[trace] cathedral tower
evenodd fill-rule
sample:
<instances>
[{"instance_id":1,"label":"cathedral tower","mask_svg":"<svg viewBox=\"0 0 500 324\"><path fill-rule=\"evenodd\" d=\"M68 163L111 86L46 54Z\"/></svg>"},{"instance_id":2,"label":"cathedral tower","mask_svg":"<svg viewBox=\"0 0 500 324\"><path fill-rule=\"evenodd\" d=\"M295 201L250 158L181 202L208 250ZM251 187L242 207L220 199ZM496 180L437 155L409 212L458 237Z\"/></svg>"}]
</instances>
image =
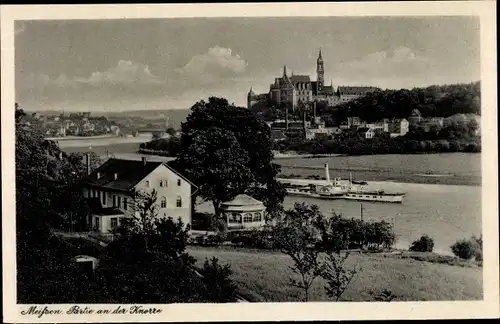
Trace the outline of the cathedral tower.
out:
<instances>
[{"instance_id":1,"label":"cathedral tower","mask_svg":"<svg viewBox=\"0 0 500 324\"><path fill-rule=\"evenodd\" d=\"M323 91L324 81L324 68L322 56L321 49L319 51L319 55L317 61L317 90L318 92L322 92Z\"/></svg>"},{"instance_id":2,"label":"cathedral tower","mask_svg":"<svg viewBox=\"0 0 500 324\"><path fill-rule=\"evenodd\" d=\"M251 87L247 95L247 108L249 109L253 106L254 102L255 93L254 92L252 87Z\"/></svg>"}]
</instances>

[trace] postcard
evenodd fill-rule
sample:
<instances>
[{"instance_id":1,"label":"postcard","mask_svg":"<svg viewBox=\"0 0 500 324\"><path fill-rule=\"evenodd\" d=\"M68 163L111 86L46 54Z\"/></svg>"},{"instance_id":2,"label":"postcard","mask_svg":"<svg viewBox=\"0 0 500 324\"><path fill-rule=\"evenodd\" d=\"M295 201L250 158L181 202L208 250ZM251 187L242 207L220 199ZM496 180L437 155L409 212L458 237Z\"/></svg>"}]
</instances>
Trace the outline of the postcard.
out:
<instances>
[{"instance_id":1,"label":"postcard","mask_svg":"<svg viewBox=\"0 0 500 324\"><path fill-rule=\"evenodd\" d=\"M171 322L492 318L500 316L499 289L496 16L494 1L420 2L97 5L1 6L3 276L5 321L14 323L101 322Z\"/></svg>"}]
</instances>

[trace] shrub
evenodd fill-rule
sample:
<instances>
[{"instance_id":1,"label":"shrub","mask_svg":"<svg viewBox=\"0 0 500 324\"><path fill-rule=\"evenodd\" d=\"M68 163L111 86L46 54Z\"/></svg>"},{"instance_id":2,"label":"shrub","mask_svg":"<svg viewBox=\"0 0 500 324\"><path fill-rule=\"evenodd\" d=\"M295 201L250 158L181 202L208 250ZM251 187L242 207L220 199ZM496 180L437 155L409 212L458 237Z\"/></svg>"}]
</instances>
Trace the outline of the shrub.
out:
<instances>
[{"instance_id":1,"label":"shrub","mask_svg":"<svg viewBox=\"0 0 500 324\"><path fill-rule=\"evenodd\" d=\"M422 236L421 236L419 240L414 241L411 245L409 249L409 251L420 252L432 252L433 250L434 244L434 240L426 234Z\"/></svg>"},{"instance_id":2,"label":"shrub","mask_svg":"<svg viewBox=\"0 0 500 324\"><path fill-rule=\"evenodd\" d=\"M319 219L315 221L315 227L321 233L322 243L322 248L327 251L338 251L349 249L362 248L372 250L379 250L392 247L396 239L392 224L385 221L373 222L367 222L356 219L348 219L335 214L330 219Z\"/></svg>"},{"instance_id":3,"label":"shrub","mask_svg":"<svg viewBox=\"0 0 500 324\"><path fill-rule=\"evenodd\" d=\"M384 289L380 291L371 291L370 293L375 301L390 302L396 298L398 297L391 291L387 289Z\"/></svg>"},{"instance_id":4,"label":"shrub","mask_svg":"<svg viewBox=\"0 0 500 324\"><path fill-rule=\"evenodd\" d=\"M455 256L456 256L462 259L469 260L475 256L476 252L476 248L474 243L470 240L463 239L458 241L450 247L452 248L451 249Z\"/></svg>"},{"instance_id":5,"label":"shrub","mask_svg":"<svg viewBox=\"0 0 500 324\"><path fill-rule=\"evenodd\" d=\"M472 236L472 238L471 239L475 246L475 260L478 261L483 261L482 245L482 235L478 236L480 237Z\"/></svg>"},{"instance_id":6,"label":"shrub","mask_svg":"<svg viewBox=\"0 0 500 324\"><path fill-rule=\"evenodd\" d=\"M200 235L190 241L190 243L195 244L201 246L217 246L223 243L224 242L224 238L221 234L217 233L219 234Z\"/></svg>"},{"instance_id":7,"label":"shrub","mask_svg":"<svg viewBox=\"0 0 500 324\"><path fill-rule=\"evenodd\" d=\"M216 229L218 224L215 215L211 213L194 213L192 219L192 229L196 230L211 231Z\"/></svg>"},{"instance_id":8,"label":"shrub","mask_svg":"<svg viewBox=\"0 0 500 324\"><path fill-rule=\"evenodd\" d=\"M237 288L231 279L233 272L231 269L229 264L220 265L217 258L213 257L210 261L206 258L203 268L199 271L203 278L202 280L205 285L206 289L204 297L207 301L220 303L229 302L234 302L236 298Z\"/></svg>"}]
</instances>

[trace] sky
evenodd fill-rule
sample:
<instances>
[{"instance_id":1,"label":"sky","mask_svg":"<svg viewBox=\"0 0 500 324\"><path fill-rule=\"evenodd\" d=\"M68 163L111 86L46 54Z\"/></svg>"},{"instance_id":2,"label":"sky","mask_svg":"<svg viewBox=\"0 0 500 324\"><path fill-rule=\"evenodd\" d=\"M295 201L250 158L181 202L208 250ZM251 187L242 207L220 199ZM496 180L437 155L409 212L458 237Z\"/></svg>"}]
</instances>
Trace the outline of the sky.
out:
<instances>
[{"instance_id":1,"label":"sky","mask_svg":"<svg viewBox=\"0 0 500 324\"><path fill-rule=\"evenodd\" d=\"M188 109L197 101L213 96L222 96L239 106L246 106L246 96L251 86L256 93L266 93L276 77L281 76L285 64L288 73L305 74L316 80L316 58L321 47L325 69L325 83L335 86L364 85L395 89L454 83L480 81L479 18L470 17L281 17L277 18L189 18L96 20L15 21L15 38L16 101L28 110L107 111Z\"/></svg>"}]
</instances>

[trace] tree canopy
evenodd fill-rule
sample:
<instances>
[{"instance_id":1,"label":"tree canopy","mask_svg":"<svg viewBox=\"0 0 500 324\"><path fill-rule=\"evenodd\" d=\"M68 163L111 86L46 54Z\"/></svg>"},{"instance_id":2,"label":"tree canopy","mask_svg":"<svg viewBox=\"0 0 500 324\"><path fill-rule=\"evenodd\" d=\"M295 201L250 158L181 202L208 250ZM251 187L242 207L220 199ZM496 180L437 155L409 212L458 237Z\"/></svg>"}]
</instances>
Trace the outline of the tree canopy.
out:
<instances>
[{"instance_id":1,"label":"tree canopy","mask_svg":"<svg viewBox=\"0 0 500 324\"><path fill-rule=\"evenodd\" d=\"M353 101L347 102L335 107L331 112L332 118L338 122L344 120L350 116L356 116L368 122L378 121L386 118L390 119L395 118L407 118L414 109L418 109L423 116L428 117L448 117L457 114L481 114L480 95L480 81L475 83L438 86L432 86L425 88L414 88L410 90L405 89L395 90L381 90L369 93L365 96Z\"/></svg>"},{"instance_id":2,"label":"tree canopy","mask_svg":"<svg viewBox=\"0 0 500 324\"><path fill-rule=\"evenodd\" d=\"M213 201L217 216L220 212L219 207L222 202L233 198L240 193L250 193L257 199L263 200L268 208L274 208L281 204L284 198L284 191L276 181L276 176L280 170L276 164L272 163L273 157L271 149L271 136L269 127L251 111L229 104L227 100L223 98L210 97L208 102L200 101L191 108L191 113L182 125L181 148L176 163L182 166L188 176L199 188L199 194L203 199Z\"/></svg>"}]
</instances>

